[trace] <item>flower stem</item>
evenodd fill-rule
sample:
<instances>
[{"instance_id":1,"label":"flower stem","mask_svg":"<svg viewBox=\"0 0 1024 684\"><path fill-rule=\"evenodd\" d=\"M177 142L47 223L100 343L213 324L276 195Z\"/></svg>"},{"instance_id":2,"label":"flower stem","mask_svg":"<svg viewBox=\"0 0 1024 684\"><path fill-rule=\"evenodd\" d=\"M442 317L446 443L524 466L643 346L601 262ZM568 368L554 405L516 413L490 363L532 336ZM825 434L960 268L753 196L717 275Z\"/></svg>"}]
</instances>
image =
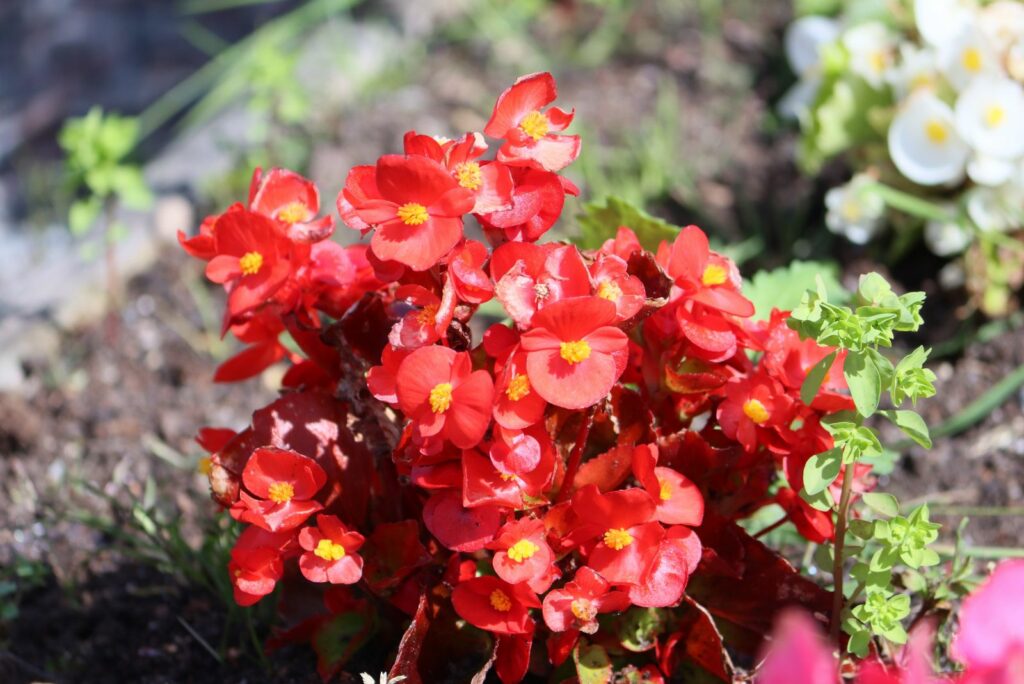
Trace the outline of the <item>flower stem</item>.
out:
<instances>
[{"instance_id":1,"label":"flower stem","mask_svg":"<svg viewBox=\"0 0 1024 684\"><path fill-rule=\"evenodd\" d=\"M568 460L565 476L555 499L555 503L560 503L566 500L572 492L572 485L579 467L592 424L596 407L591 407L583 417L576 441Z\"/></svg>"},{"instance_id":2,"label":"flower stem","mask_svg":"<svg viewBox=\"0 0 1024 684\"><path fill-rule=\"evenodd\" d=\"M831 627L831 640L839 646L841 617L844 601L843 589L844 573L844 567L843 550L847 525L847 521L854 477L850 473L852 463L848 464L843 470L842 492L838 510L834 547L833 578L834 588ZM840 649L840 665L842 662L842 649Z\"/></svg>"}]
</instances>

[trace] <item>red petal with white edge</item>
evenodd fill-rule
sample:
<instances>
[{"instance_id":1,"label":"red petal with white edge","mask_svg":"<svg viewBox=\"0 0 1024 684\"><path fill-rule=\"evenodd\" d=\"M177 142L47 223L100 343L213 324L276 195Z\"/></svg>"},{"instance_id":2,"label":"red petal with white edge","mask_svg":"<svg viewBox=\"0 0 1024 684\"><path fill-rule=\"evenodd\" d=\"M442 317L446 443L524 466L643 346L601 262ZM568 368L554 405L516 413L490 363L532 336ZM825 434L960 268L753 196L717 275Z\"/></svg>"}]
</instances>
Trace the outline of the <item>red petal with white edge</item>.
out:
<instances>
[{"instance_id":1,"label":"red petal with white edge","mask_svg":"<svg viewBox=\"0 0 1024 684\"><path fill-rule=\"evenodd\" d=\"M434 204L449 190L458 187L457 183L441 164L425 157L398 155L384 155L378 159L376 170L376 183L382 197L398 204L415 203L428 207Z\"/></svg>"},{"instance_id":2,"label":"red petal with white edge","mask_svg":"<svg viewBox=\"0 0 1024 684\"><path fill-rule=\"evenodd\" d=\"M635 605L643 607L666 607L676 605L681 599L690 574L687 545L684 541L666 538L662 540L652 563L636 585L629 588L628 595L631 602Z\"/></svg>"},{"instance_id":3,"label":"red petal with white edge","mask_svg":"<svg viewBox=\"0 0 1024 684\"><path fill-rule=\"evenodd\" d=\"M554 172L560 171L572 163L579 155L581 144L580 137L575 135L549 135L531 144L520 146L509 143L500 148L497 157L499 161L510 165L532 163L547 171Z\"/></svg>"},{"instance_id":4,"label":"red petal with white edge","mask_svg":"<svg viewBox=\"0 0 1024 684\"><path fill-rule=\"evenodd\" d=\"M704 498L699 488L690 480L680 473L670 468L664 467L658 467L653 469L659 484L659 491L655 493L660 497L661 490L669 495L667 499L660 498L656 515L657 519L664 524L677 525L699 526L703 520L704 506Z\"/></svg>"},{"instance_id":5,"label":"red petal with white edge","mask_svg":"<svg viewBox=\"0 0 1024 684\"><path fill-rule=\"evenodd\" d=\"M396 377L396 390L399 406L406 415L413 416L429 410L429 394L437 384L449 382L451 378L451 367L457 352L445 347L430 346L415 350L404 359L399 367Z\"/></svg>"},{"instance_id":6,"label":"red petal with white edge","mask_svg":"<svg viewBox=\"0 0 1024 684\"><path fill-rule=\"evenodd\" d=\"M504 138L509 130L515 127L526 114L539 110L556 99L557 90L554 78L550 73L544 72L527 75L519 78L514 85L504 91L497 100L491 117L484 129L486 135L493 138Z\"/></svg>"},{"instance_id":7,"label":"red petal with white edge","mask_svg":"<svg viewBox=\"0 0 1024 684\"><path fill-rule=\"evenodd\" d=\"M513 205L513 190L514 186L511 174L508 167L498 162L481 165L482 185L476 193L475 203L472 209L472 213L487 214L510 209Z\"/></svg>"},{"instance_id":8,"label":"red petal with white edge","mask_svg":"<svg viewBox=\"0 0 1024 684\"><path fill-rule=\"evenodd\" d=\"M545 112L550 122L549 130L553 132L562 131L570 125L574 117L575 110L573 109L567 112L559 107L551 107Z\"/></svg>"},{"instance_id":9,"label":"red petal with white edge","mask_svg":"<svg viewBox=\"0 0 1024 684\"><path fill-rule=\"evenodd\" d=\"M422 225L410 226L398 221L392 222L378 228L371 241L371 248L375 256L382 261L396 261L416 271L423 271L432 267L451 251L462 237L463 225L461 218L452 218L432 217Z\"/></svg>"},{"instance_id":10,"label":"red petal with white edge","mask_svg":"<svg viewBox=\"0 0 1024 684\"><path fill-rule=\"evenodd\" d=\"M482 549L493 539L501 525L502 516L501 509L493 506L485 506L469 509L463 507L460 494L456 491L446 491L434 495L424 504L423 519L428 530L445 547L455 551L470 552Z\"/></svg>"},{"instance_id":11,"label":"red petal with white edge","mask_svg":"<svg viewBox=\"0 0 1024 684\"><path fill-rule=\"evenodd\" d=\"M670 275L675 279L683 279L691 281L700 281L709 258L710 250L706 234L700 228L691 225L683 228L672 244L668 269Z\"/></svg>"},{"instance_id":12,"label":"red petal with white edge","mask_svg":"<svg viewBox=\"0 0 1024 684\"><path fill-rule=\"evenodd\" d=\"M548 403L568 409L580 409L589 407L597 403L607 395L618 378L619 374L615 361L610 354L592 353L588 359L574 364L566 362L557 350L543 350L527 354L527 374L531 385ZM527 335L523 339L525 345Z\"/></svg>"},{"instance_id":13,"label":"red petal with white edge","mask_svg":"<svg viewBox=\"0 0 1024 684\"><path fill-rule=\"evenodd\" d=\"M480 442L490 423L493 399L493 383L488 371L481 370L472 373L468 378L454 389L452 397L452 406L448 413L445 435L455 446L465 449L471 448Z\"/></svg>"}]
</instances>

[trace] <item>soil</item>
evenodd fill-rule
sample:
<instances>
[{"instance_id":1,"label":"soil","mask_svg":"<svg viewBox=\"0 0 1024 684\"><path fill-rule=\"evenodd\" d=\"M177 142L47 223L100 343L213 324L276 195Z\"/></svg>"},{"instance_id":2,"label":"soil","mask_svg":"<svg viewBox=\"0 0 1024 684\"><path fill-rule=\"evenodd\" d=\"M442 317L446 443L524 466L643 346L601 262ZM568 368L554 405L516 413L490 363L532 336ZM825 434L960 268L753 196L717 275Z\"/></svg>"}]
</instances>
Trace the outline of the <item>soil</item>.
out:
<instances>
[{"instance_id":1,"label":"soil","mask_svg":"<svg viewBox=\"0 0 1024 684\"><path fill-rule=\"evenodd\" d=\"M224 628L224 610L216 599L125 556L111 535L80 521L84 514L113 518L107 500L88 491L86 482L117 502L140 501L153 481L157 500L179 518L185 537L195 544L213 508L195 465L201 453L191 439L200 425L242 427L253 409L269 401L273 393L258 380L231 386L213 385L212 331L204 323L204 313L218 319L223 297L211 289L209 309L201 308L187 283L199 282L199 271L179 251L170 248L155 269L128 285L123 303L108 320L62 338L59 357L31 369L22 392L0 396L0 567L24 557L47 567L45 582L22 595L16 620L0 625L0 681L110 682L314 682L314 655L304 648L277 652L268 673L242 648L229 653L226 665L219 665L183 622L210 644L219 644ZM713 223L723 239L739 238L757 220L774 227L800 216L803 226L819 223L822 183L801 179L793 164L793 135L768 136L763 129L764 115L783 88L776 50L790 3L734 3L745 8L740 19L726 12L719 32L705 32L692 16L666 30L651 32L652 14L630 33L655 38L598 70L565 73L561 94L605 136L626 136L637 112L651 112L660 81L669 77L680 87L682 160L696 172L706 215L694 217L677 197L651 210L679 223L696 217ZM880 485L905 500L927 500L946 506L1011 506L1020 499L1024 473L1024 397L1019 392L977 426L958 436L938 441L931 453L911 447ZM962 358L936 364L938 396L921 404L928 423L937 426L1024 362L1024 331L1018 330L967 350ZM440 51L429 58L427 87L439 100L473 100L458 88L482 88L468 55ZM1016 517L976 516L967 531L974 545L1022 546L1024 538ZM344 137L378 151L397 142L406 122L366 115L354 121ZM952 306L937 306L928 319L937 339L942 340L954 321ZM784 233L768 232L768 251L792 248ZM931 516L952 529L960 516L936 512ZM339 166L329 152L318 162L337 176ZM610 98L608 92L629 92L630 97Z\"/></svg>"}]
</instances>

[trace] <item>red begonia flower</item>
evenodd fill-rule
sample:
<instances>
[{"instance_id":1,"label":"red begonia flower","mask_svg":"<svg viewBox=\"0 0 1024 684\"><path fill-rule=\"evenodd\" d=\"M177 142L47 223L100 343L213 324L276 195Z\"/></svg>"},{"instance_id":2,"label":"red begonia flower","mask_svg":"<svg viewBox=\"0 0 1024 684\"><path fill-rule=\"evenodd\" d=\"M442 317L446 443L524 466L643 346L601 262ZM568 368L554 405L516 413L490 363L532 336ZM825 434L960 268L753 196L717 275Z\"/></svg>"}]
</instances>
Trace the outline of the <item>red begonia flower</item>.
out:
<instances>
[{"instance_id":1,"label":"red begonia flower","mask_svg":"<svg viewBox=\"0 0 1024 684\"><path fill-rule=\"evenodd\" d=\"M607 395L624 370L628 359L627 340L625 333L611 325L616 317L615 307L610 301L596 297L582 297L560 301L546 307L533 318L533 327L522 336L521 345L527 356L526 368L530 384L548 403L568 409L579 409L592 406Z\"/></svg>"},{"instance_id":2,"label":"red begonia flower","mask_svg":"<svg viewBox=\"0 0 1024 684\"><path fill-rule=\"evenodd\" d=\"M555 464L555 452L549 438L542 437L542 427L532 435L523 435L532 443L540 447L540 461L531 471L520 474L499 468L493 455L489 458L477 450L465 450L462 456L462 483L463 503L468 507L497 505L513 509L520 509L532 504L536 506L553 479Z\"/></svg>"},{"instance_id":3,"label":"red begonia flower","mask_svg":"<svg viewBox=\"0 0 1024 684\"><path fill-rule=\"evenodd\" d=\"M1021 619L1020 608L1024 599L1024 560L1012 560L1001 563L987 580L964 601L959 618L959 628L951 649L953 656L968 667L966 681L970 684L1019 682L1024 669L1024 626Z\"/></svg>"},{"instance_id":4,"label":"red begonia flower","mask_svg":"<svg viewBox=\"0 0 1024 684\"><path fill-rule=\"evenodd\" d=\"M751 376L735 378L722 388L726 398L718 407L717 418L726 436L739 442L747 452L754 452L763 441L770 440L777 426L787 426L792 418L793 401L775 380L761 373Z\"/></svg>"},{"instance_id":5,"label":"red begonia flower","mask_svg":"<svg viewBox=\"0 0 1024 684\"><path fill-rule=\"evenodd\" d=\"M292 244L277 223L262 215L239 208L227 212L218 218L213 230L216 255L207 263L206 274L211 281L227 286L228 292L228 312L233 318L265 303L281 287L292 272L291 256Z\"/></svg>"},{"instance_id":6,"label":"red begonia flower","mask_svg":"<svg viewBox=\"0 0 1024 684\"><path fill-rule=\"evenodd\" d=\"M521 328L529 327L536 312L551 304L566 298L585 296L591 293L589 274L577 247L569 245L536 245L531 243L511 242L498 247L491 256L490 270L495 283L495 293L514 322Z\"/></svg>"},{"instance_id":7,"label":"red begonia flower","mask_svg":"<svg viewBox=\"0 0 1024 684\"><path fill-rule=\"evenodd\" d=\"M737 335L738 327L719 311L689 302L681 302L675 309L675 319L680 333L690 344L686 355L711 363L719 363L729 360L738 353L740 340Z\"/></svg>"},{"instance_id":8,"label":"red begonia flower","mask_svg":"<svg viewBox=\"0 0 1024 684\"><path fill-rule=\"evenodd\" d=\"M542 610L545 623L554 633L575 630L589 634L595 633L598 629L597 614L626 610L631 603L625 592L610 589L609 583L590 567L581 567L576 573L573 580L560 589L553 590L544 597Z\"/></svg>"},{"instance_id":9,"label":"red begonia flower","mask_svg":"<svg viewBox=\"0 0 1024 684\"><path fill-rule=\"evenodd\" d=\"M188 238L182 229L177 231L177 239L182 248L192 257L207 261L216 256L216 251L213 228L219 216L215 215L205 217L200 225L196 236ZM234 205L240 208L242 205Z\"/></svg>"},{"instance_id":10,"label":"red begonia flower","mask_svg":"<svg viewBox=\"0 0 1024 684\"><path fill-rule=\"evenodd\" d=\"M448 263L448 274L454 287L459 300L465 302L473 304L480 304L491 299L494 294L494 285L483 266L488 257L488 249L478 241L468 240L452 253Z\"/></svg>"},{"instance_id":11,"label":"red begonia flower","mask_svg":"<svg viewBox=\"0 0 1024 684\"><path fill-rule=\"evenodd\" d=\"M506 143L499 150L498 159L506 163L535 165L549 171L558 171L572 163L580 152L580 136L556 135L571 123L574 113L564 111L556 107L541 111L557 98L556 84L550 73L537 73L521 77L500 95L484 131L489 137L505 139Z\"/></svg>"},{"instance_id":12,"label":"red begonia flower","mask_svg":"<svg viewBox=\"0 0 1024 684\"><path fill-rule=\"evenodd\" d=\"M588 555L588 565L613 584L633 584L637 582L653 560L665 531L659 523L653 522L656 506L654 499L643 489L634 488L602 494L595 485L587 485L574 493L571 500L572 524L571 540L579 545L595 542Z\"/></svg>"},{"instance_id":13,"label":"red begonia flower","mask_svg":"<svg viewBox=\"0 0 1024 684\"><path fill-rule=\"evenodd\" d=\"M702 553L702 546L698 537L690 528L683 526L676 526L669 529L661 540L653 560L634 585L629 587L628 594L631 604L643 607L666 607L676 605L681 599L689 578L696 568Z\"/></svg>"},{"instance_id":14,"label":"red begonia flower","mask_svg":"<svg viewBox=\"0 0 1024 684\"><path fill-rule=\"evenodd\" d=\"M634 450L632 460L632 469L635 477L657 503L655 518L660 522L667 525L687 525L693 527L699 526L703 520L704 506L704 498L699 488L685 476L672 468L657 466L658 450L656 444L638 445Z\"/></svg>"},{"instance_id":15,"label":"red begonia flower","mask_svg":"<svg viewBox=\"0 0 1024 684\"><path fill-rule=\"evenodd\" d=\"M451 321L454 308L452 300L442 311L442 299L423 286L413 284L400 286L395 293L395 301L391 310L401 316L392 328L388 338L391 345L397 349L411 350L431 344L439 340Z\"/></svg>"},{"instance_id":16,"label":"red begonia flower","mask_svg":"<svg viewBox=\"0 0 1024 684\"><path fill-rule=\"evenodd\" d=\"M492 562L496 575L510 584L517 584L549 574L554 558L553 552L546 541L546 531L542 520L528 517L505 524L499 531L495 539L486 547L495 551ZM544 589L534 589L539 592Z\"/></svg>"},{"instance_id":17,"label":"red begonia flower","mask_svg":"<svg viewBox=\"0 0 1024 684\"><path fill-rule=\"evenodd\" d=\"M526 353L514 353L503 366L497 380L493 415L496 423L508 430L521 430L540 421L543 417L548 403L531 386L526 368Z\"/></svg>"},{"instance_id":18,"label":"red begonia flower","mask_svg":"<svg viewBox=\"0 0 1024 684\"><path fill-rule=\"evenodd\" d=\"M540 608L541 604L535 593L523 584L513 585L493 576L482 576L469 579L457 585L452 594L452 603L457 613L468 622L481 629L497 634L524 634L531 633L533 629L533 621L529 614L530 608Z\"/></svg>"},{"instance_id":19,"label":"red begonia flower","mask_svg":"<svg viewBox=\"0 0 1024 684\"><path fill-rule=\"evenodd\" d=\"M498 235L508 241L535 242L556 223L563 210L566 194L579 194L575 186L567 185L564 179L552 172L526 167L512 167L510 177L513 183L510 206L504 208L475 214L489 236Z\"/></svg>"},{"instance_id":20,"label":"red begonia flower","mask_svg":"<svg viewBox=\"0 0 1024 684\"><path fill-rule=\"evenodd\" d=\"M495 647L495 670L502 684L518 684L526 676L530 662L530 654L533 642L533 632L523 635L519 634L507 635L497 635Z\"/></svg>"},{"instance_id":21,"label":"red begonia flower","mask_svg":"<svg viewBox=\"0 0 1024 684\"><path fill-rule=\"evenodd\" d=\"M710 250L706 234L697 226L688 226L679 233L671 246L665 266L667 272L684 292L687 298L722 312L742 317L748 317L754 314L754 305L740 293L741 281L738 271L731 260Z\"/></svg>"},{"instance_id":22,"label":"red begonia flower","mask_svg":"<svg viewBox=\"0 0 1024 684\"><path fill-rule=\"evenodd\" d=\"M408 418L415 422L417 431L425 437L442 436L459 448L471 448L481 441L490 423L493 398L493 383L487 371L473 371L470 355L437 345L414 350L400 365L396 382L399 406Z\"/></svg>"},{"instance_id":23,"label":"red begonia flower","mask_svg":"<svg viewBox=\"0 0 1024 684\"><path fill-rule=\"evenodd\" d=\"M298 174L285 169L273 168L264 174L258 167L254 173L250 189L249 207L251 211L265 215L284 224L287 228L288 237L297 242L315 242L328 238L333 231L333 218L329 216L315 219L320 210L319 193L314 183Z\"/></svg>"},{"instance_id":24,"label":"red begonia flower","mask_svg":"<svg viewBox=\"0 0 1024 684\"><path fill-rule=\"evenodd\" d=\"M340 519L333 515L317 515L316 526L304 527L299 534L299 542L304 552L299 560L299 567L304 577L313 582L329 582L333 584L354 584L362 577L363 558L355 552L364 544L364 537L357 532L349 530Z\"/></svg>"},{"instance_id":25,"label":"red begonia flower","mask_svg":"<svg viewBox=\"0 0 1024 684\"><path fill-rule=\"evenodd\" d=\"M271 447L265 447L254 450L241 475L244 488L240 493L239 501L231 508L231 514L238 520L256 525L270 532L290 530L300 526L310 515L322 509L322 505L313 498L324 485L327 479L324 470L312 459L290 450Z\"/></svg>"},{"instance_id":26,"label":"red begonia flower","mask_svg":"<svg viewBox=\"0 0 1024 684\"><path fill-rule=\"evenodd\" d=\"M640 279L627 273L627 262L616 256L602 256L590 266L590 272L594 287L594 294L613 303L616 307L616 322L626 321L638 313L643 307L646 298L645 289Z\"/></svg>"},{"instance_id":27,"label":"red begonia flower","mask_svg":"<svg viewBox=\"0 0 1024 684\"><path fill-rule=\"evenodd\" d=\"M231 329L236 338L248 345L245 349L222 363L214 373L214 382L236 382L256 376L287 355L287 348L279 342L280 333L286 329L279 315L261 312L245 321L232 326Z\"/></svg>"},{"instance_id":28,"label":"red begonia flower","mask_svg":"<svg viewBox=\"0 0 1024 684\"><path fill-rule=\"evenodd\" d=\"M424 506L422 515L424 523L430 533L443 545L451 550L469 553L484 548L495 536L502 522L502 509L492 505L469 508L463 507L462 496L458 491L448 490L431 495Z\"/></svg>"},{"instance_id":29,"label":"red begonia flower","mask_svg":"<svg viewBox=\"0 0 1024 684\"><path fill-rule=\"evenodd\" d=\"M236 603L241 606L253 605L265 596L273 592L277 582L283 576L284 570L283 560L294 544L294 532L270 533L254 525L244 529L236 541L231 551L228 569Z\"/></svg>"},{"instance_id":30,"label":"red begonia flower","mask_svg":"<svg viewBox=\"0 0 1024 684\"><path fill-rule=\"evenodd\" d=\"M633 253L638 251L642 251L643 247L638 238L633 230L625 226L619 226L617 230L614 238L607 239L602 245L599 252L604 255L614 255L628 262Z\"/></svg>"},{"instance_id":31,"label":"red begonia flower","mask_svg":"<svg viewBox=\"0 0 1024 684\"><path fill-rule=\"evenodd\" d=\"M775 500L785 511L788 518L796 527L798 532L810 542L821 544L834 538L835 532L831 511L820 511L814 508L802 498L797 490L787 487L782 487L776 492Z\"/></svg>"},{"instance_id":32,"label":"red begonia flower","mask_svg":"<svg viewBox=\"0 0 1024 684\"><path fill-rule=\"evenodd\" d=\"M480 162L476 160L487 151L487 144L480 133L466 133L460 140L442 140L410 131L404 137L406 155L425 156L443 165L462 188L471 191L474 195L473 213L486 213L510 208L513 182L509 167L499 162L493 161Z\"/></svg>"},{"instance_id":33,"label":"red begonia flower","mask_svg":"<svg viewBox=\"0 0 1024 684\"><path fill-rule=\"evenodd\" d=\"M397 407L398 401L396 384L398 371L402 363L411 352L410 350L398 349L389 344L384 347L381 360L383 365L371 367L367 373L366 380L370 393L378 400Z\"/></svg>"},{"instance_id":34,"label":"red begonia flower","mask_svg":"<svg viewBox=\"0 0 1024 684\"><path fill-rule=\"evenodd\" d=\"M380 259L396 261L418 272L433 266L452 250L462 237L463 226L462 217L473 208L474 194L457 183L442 165L423 156L384 155L376 163L374 188L360 187L358 192L351 190L349 181L342 192L361 224L377 228L370 243L372 252ZM359 196L364 192L376 190L377 195Z\"/></svg>"}]
</instances>

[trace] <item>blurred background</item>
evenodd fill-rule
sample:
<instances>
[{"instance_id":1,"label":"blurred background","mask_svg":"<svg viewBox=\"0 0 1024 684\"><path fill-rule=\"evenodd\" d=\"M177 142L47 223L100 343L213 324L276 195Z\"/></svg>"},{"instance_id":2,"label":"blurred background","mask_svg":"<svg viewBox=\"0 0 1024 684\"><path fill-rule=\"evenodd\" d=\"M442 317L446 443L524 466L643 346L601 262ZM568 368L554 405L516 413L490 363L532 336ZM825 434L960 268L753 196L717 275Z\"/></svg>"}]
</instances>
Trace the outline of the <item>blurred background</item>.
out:
<instances>
[{"instance_id":1,"label":"blurred background","mask_svg":"<svg viewBox=\"0 0 1024 684\"><path fill-rule=\"evenodd\" d=\"M579 217L617 196L674 225L700 224L770 296L798 280L797 293L818 273L851 286L860 272L878 269L904 287L929 291L924 343L934 344L940 394L923 411L943 438L929 455L908 446L883 469L884 486L907 503L934 502L933 516L952 532L963 515L971 513L970 542L997 555L1021 544L1024 422L1020 384L998 384L1024 365L1024 339L1011 322L964 324L957 296L939 289L931 257L912 251L894 262L874 250L852 247L824 228L824 192L850 175L838 161L810 179L796 169L796 131L776 115L774 106L795 80L782 53L783 33L794 12L787 0L2 0L0 18L0 681L218 681L266 678L252 641L263 636L261 615L222 606L225 555L232 531L214 517L193 436L204 425L243 428L254 408L273 395L280 370L237 386L213 385L212 371L234 348L219 337L222 295L177 246L176 231L194 232L202 217L246 197L253 167L286 166L316 180L329 212L350 168L399 149L406 129L452 137L484 126L496 96L522 74L548 69L558 79L560 105L577 108L572 132L583 136L583 153L567 173L584 191L568 203L555 239L577 236ZM308 681L313 665L306 651L274 659L274 681ZM359 234L339 226L337 239L354 240Z\"/></svg>"}]
</instances>

